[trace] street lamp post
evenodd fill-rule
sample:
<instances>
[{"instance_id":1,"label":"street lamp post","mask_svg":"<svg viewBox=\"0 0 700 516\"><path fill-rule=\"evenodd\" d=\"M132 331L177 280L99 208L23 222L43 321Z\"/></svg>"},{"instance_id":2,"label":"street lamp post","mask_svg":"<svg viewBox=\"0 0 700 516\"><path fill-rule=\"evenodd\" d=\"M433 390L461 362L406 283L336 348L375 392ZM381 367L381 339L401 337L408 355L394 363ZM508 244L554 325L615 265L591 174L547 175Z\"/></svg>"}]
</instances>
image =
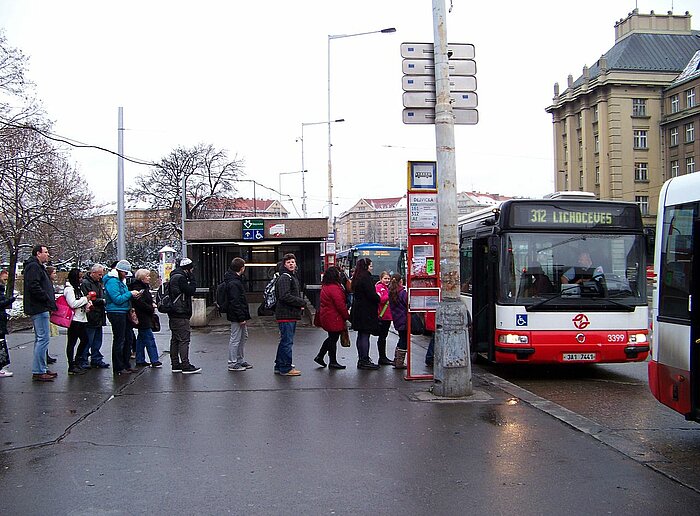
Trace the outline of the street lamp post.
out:
<instances>
[{"instance_id":1,"label":"street lamp post","mask_svg":"<svg viewBox=\"0 0 700 516\"><path fill-rule=\"evenodd\" d=\"M327 76L328 88L327 95L328 115L327 119L328 131L328 195L329 219L332 225L333 215L333 193L331 147L332 147L331 138L331 74L330 57L331 41L335 39L339 39L379 33L391 33L396 32L396 28L392 27L379 30L350 34L328 35L327 46Z\"/></svg>"},{"instance_id":2,"label":"street lamp post","mask_svg":"<svg viewBox=\"0 0 700 516\"><path fill-rule=\"evenodd\" d=\"M278 189L279 199L280 206L278 210L279 215L281 218L281 211L282 207L281 203L282 199L282 194L281 179L282 175L297 174L302 174L302 180L303 196L305 196L305 192L303 178L306 171L302 167L302 170L296 171L284 172L280 172L279 175ZM306 218L306 213L304 208L303 213L304 218ZM305 204L305 198L304 201ZM298 216L298 210L297 213Z\"/></svg>"},{"instance_id":3,"label":"street lamp post","mask_svg":"<svg viewBox=\"0 0 700 516\"><path fill-rule=\"evenodd\" d=\"M342 122L346 120L341 118L342 119L331 120L318 122L306 123L301 123L301 135L298 141L301 141L301 161L302 183L302 213L304 218L308 217L307 216L307 200L305 186L305 174L306 170L304 164L304 127L308 126L326 124Z\"/></svg>"}]
</instances>

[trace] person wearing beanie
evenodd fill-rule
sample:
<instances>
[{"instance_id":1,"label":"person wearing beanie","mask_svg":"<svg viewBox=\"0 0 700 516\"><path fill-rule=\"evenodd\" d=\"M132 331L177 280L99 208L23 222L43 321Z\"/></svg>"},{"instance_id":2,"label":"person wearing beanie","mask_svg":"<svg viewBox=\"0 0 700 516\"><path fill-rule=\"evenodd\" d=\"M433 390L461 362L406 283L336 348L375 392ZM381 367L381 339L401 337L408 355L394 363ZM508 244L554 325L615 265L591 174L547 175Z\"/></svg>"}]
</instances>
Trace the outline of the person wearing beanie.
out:
<instances>
[{"instance_id":1,"label":"person wearing beanie","mask_svg":"<svg viewBox=\"0 0 700 516\"><path fill-rule=\"evenodd\" d=\"M126 343L128 327L127 319L132 297L137 299L141 296L141 292L137 290L129 290L125 281L127 274L131 272L131 264L126 260L120 260L110 272L103 278L106 313L112 327L113 339L112 352L113 372L115 376L136 372L131 368L130 359L131 349Z\"/></svg>"},{"instance_id":2,"label":"person wearing beanie","mask_svg":"<svg viewBox=\"0 0 700 516\"><path fill-rule=\"evenodd\" d=\"M190 319L192 315L192 298L196 290L196 283L193 272L194 265L191 259L185 257L181 259L178 265L170 274L169 287L170 297L173 303L173 309L169 314L169 327L171 331L170 354L173 373L192 374L201 372L201 368L197 367L190 363L189 358L190 334Z\"/></svg>"}]
</instances>

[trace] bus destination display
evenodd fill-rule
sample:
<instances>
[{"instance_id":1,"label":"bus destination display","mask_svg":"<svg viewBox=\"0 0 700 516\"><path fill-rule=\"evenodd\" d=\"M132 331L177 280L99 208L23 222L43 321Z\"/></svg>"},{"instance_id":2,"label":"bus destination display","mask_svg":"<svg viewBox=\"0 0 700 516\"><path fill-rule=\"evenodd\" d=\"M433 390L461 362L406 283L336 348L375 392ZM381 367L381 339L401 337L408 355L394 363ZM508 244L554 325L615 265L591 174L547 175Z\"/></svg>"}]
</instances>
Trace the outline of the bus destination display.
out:
<instances>
[{"instance_id":1,"label":"bus destination display","mask_svg":"<svg viewBox=\"0 0 700 516\"><path fill-rule=\"evenodd\" d=\"M634 207L625 207L605 205L595 205L587 203L563 204L550 204L522 203L511 205L511 225L519 227L589 228L636 228L639 223Z\"/></svg>"}]
</instances>

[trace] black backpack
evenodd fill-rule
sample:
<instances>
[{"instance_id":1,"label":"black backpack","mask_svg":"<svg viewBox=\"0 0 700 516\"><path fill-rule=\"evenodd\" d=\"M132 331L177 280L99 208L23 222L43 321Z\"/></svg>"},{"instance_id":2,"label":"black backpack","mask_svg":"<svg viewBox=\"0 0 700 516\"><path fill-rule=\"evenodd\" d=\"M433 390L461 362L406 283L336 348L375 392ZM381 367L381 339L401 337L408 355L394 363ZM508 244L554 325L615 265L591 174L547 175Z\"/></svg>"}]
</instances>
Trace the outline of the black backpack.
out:
<instances>
[{"instance_id":1,"label":"black backpack","mask_svg":"<svg viewBox=\"0 0 700 516\"><path fill-rule=\"evenodd\" d=\"M215 303L221 316L227 313L229 304L228 293L228 284L225 280L218 284L216 291L216 299Z\"/></svg>"},{"instance_id":2,"label":"black backpack","mask_svg":"<svg viewBox=\"0 0 700 516\"><path fill-rule=\"evenodd\" d=\"M157 308L159 312L167 314L173 312L173 301L170 296L169 282L164 282L158 290L156 296L156 300Z\"/></svg>"}]
</instances>

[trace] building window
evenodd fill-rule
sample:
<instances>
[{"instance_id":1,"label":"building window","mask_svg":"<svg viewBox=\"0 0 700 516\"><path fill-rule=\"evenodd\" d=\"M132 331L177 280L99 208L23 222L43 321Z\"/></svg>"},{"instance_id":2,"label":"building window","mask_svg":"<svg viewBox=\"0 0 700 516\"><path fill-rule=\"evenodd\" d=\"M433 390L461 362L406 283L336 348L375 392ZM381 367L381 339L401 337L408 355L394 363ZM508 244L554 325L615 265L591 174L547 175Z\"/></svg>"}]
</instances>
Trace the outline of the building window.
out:
<instances>
[{"instance_id":1,"label":"building window","mask_svg":"<svg viewBox=\"0 0 700 516\"><path fill-rule=\"evenodd\" d=\"M600 184L600 168L601 167L597 166L595 168L595 184L598 185Z\"/></svg>"},{"instance_id":2,"label":"building window","mask_svg":"<svg viewBox=\"0 0 700 516\"><path fill-rule=\"evenodd\" d=\"M582 114L580 111L577 115L577 127L580 128L581 128L583 124L582 123L583 119Z\"/></svg>"},{"instance_id":3,"label":"building window","mask_svg":"<svg viewBox=\"0 0 700 516\"><path fill-rule=\"evenodd\" d=\"M694 88L690 88L692 89L686 90L686 108L691 108L695 106L695 93Z\"/></svg>"},{"instance_id":4,"label":"building window","mask_svg":"<svg viewBox=\"0 0 700 516\"><path fill-rule=\"evenodd\" d=\"M634 149L647 149L647 138L648 130L634 130Z\"/></svg>"},{"instance_id":5,"label":"building window","mask_svg":"<svg viewBox=\"0 0 700 516\"><path fill-rule=\"evenodd\" d=\"M583 191L584 189L584 174L582 170L580 170L579 173L579 190Z\"/></svg>"},{"instance_id":6,"label":"building window","mask_svg":"<svg viewBox=\"0 0 700 516\"><path fill-rule=\"evenodd\" d=\"M593 107L593 123L598 122L599 116L598 104Z\"/></svg>"},{"instance_id":7,"label":"building window","mask_svg":"<svg viewBox=\"0 0 700 516\"><path fill-rule=\"evenodd\" d=\"M639 207L642 215L644 216L649 214L649 197L647 196L635 196L635 202Z\"/></svg>"},{"instance_id":8,"label":"building window","mask_svg":"<svg viewBox=\"0 0 700 516\"><path fill-rule=\"evenodd\" d=\"M670 173L670 177L678 177L679 173L679 161L677 160L672 160L671 163Z\"/></svg>"},{"instance_id":9,"label":"building window","mask_svg":"<svg viewBox=\"0 0 700 516\"><path fill-rule=\"evenodd\" d=\"M632 116L639 117L646 117L646 99L632 99Z\"/></svg>"},{"instance_id":10,"label":"building window","mask_svg":"<svg viewBox=\"0 0 700 516\"><path fill-rule=\"evenodd\" d=\"M582 159L583 157L583 146L582 139L579 139L578 141L578 145L579 159Z\"/></svg>"},{"instance_id":11,"label":"building window","mask_svg":"<svg viewBox=\"0 0 700 516\"><path fill-rule=\"evenodd\" d=\"M685 125L685 142L688 143L694 142L694 123L692 122Z\"/></svg>"},{"instance_id":12,"label":"building window","mask_svg":"<svg viewBox=\"0 0 700 516\"><path fill-rule=\"evenodd\" d=\"M669 145L672 146L677 146L678 144L678 127L674 127L670 129L670 140Z\"/></svg>"},{"instance_id":13,"label":"building window","mask_svg":"<svg viewBox=\"0 0 700 516\"><path fill-rule=\"evenodd\" d=\"M691 156L686 158L686 172L687 174L694 173L695 171L695 161L693 156Z\"/></svg>"},{"instance_id":14,"label":"building window","mask_svg":"<svg viewBox=\"0 0 700 516\"><path fill-rule=\"evenodd\" d=\"M671 107L671 113L675 113L679 112L680 108L679 96L680 95L676 94L670 97Z\"/></svg>"},{"instance_id":15,"label":"building window","mask_svg":"<svg viewBox=\"0 0 700 516\"><path fill-rule=\"evenodd\" d=\"M599 152L599 136L597 132L595 135L594 133L594 150L595 154L598 154Z\"/></svg>"},{"instance_id":16,"label":"building window","mask_svg":"<svg viewBox=\"0 0 700 516\"><path fill-rule=\"evenodd\" d=\"M636 162L634 166L635 176L635 181L641 181L645 182L648 181L648 163L644 162Z\"/></svg>"}]
</instances>

